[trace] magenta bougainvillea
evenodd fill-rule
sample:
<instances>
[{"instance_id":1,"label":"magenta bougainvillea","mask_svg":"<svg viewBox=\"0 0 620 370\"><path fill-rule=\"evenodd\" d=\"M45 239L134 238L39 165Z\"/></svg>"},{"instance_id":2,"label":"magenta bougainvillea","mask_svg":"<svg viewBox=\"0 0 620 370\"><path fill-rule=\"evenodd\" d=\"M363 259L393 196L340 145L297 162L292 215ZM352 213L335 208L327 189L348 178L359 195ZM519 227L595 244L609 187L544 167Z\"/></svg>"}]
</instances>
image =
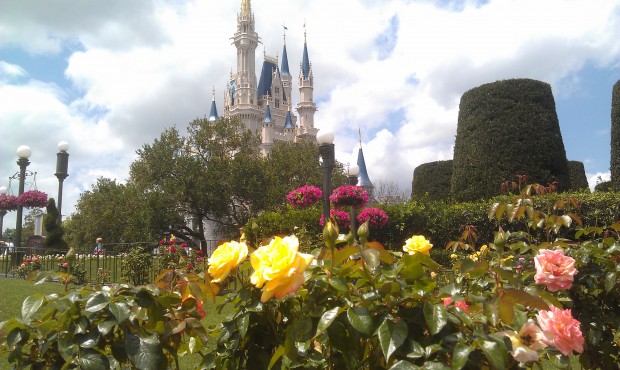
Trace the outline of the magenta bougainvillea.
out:
<instances>
[{"instance_id":1,"label":"magenta bougainvillea","mask_svg":"<svg viewBox=\"0 0 620 370\"><path fill-rule=\"evenodd\" d=\"M357 209L364 207L367 203L369 199L367 192L360 186L356 186L346 185L347 186L342 186L335 189L330 197L330 201L334 207L341 207L350 206Z\"/></svg>"},{"instance_id":2,"label":"magenta bougainvillea","mask_svg":"<svg viewBox=\"0 0 620 370\"><path fill-rule=\"evenodd\" d=\"M13 195L1 194L0 197L0 209L2 210L11 211L16 210L18 206L17 201L17 197Z\"/></svg>"},{"instance_id":3,"label":"magenta bougainvillea","mask_svg":"<svg viewBox=\"0 0 620 370\"><path fill-rule=\"evenodd\" d=\"M382 210L378 208L367 208L360 213L357 218L358 222L361 224L367 221L369 222L369 227L377 229L382 228L388 223L388 217L386 213Z\"/></svg>"},{"instance_id":4,"label":"magenta bougainvillea","mask_svg":"<svg viewBox=\"0 0 620 370\"><path fill-rule=\"evenodd\" d=\"M21 194L17 199L17 204L23 207L28 208L42 208L47 206L48 198L47 194L41 191L35 190L30 190Z\"/></svg>"},{"instance_id":5,"label":"magenta bougainvillea","mask_svg":"<svg viewBox=\"0 0 620 370\"><path fill-rule=\"evenodd\" d=\"M313 205L317 203L321 199L322 195L322 191L318 187L307 185L298 188L290 192L286 197L287 202L292 206L297 209L304 209Z\"/></svg>"},{"instance_id":6,"label":"magenta bougainvillea","mask_svg":"<svg viewBox=\"0 0 620 370\"><path fill-rule=\"evenodd\" d=\"M337 223L338 227L341 231L348 229L350 226L350 217L349 213L340 210L336 210L332 209L330 212L330 217ZM319 223L323 227L325 223L324 219L324 215L321 215Z\"/></svg>"}]
</instances>

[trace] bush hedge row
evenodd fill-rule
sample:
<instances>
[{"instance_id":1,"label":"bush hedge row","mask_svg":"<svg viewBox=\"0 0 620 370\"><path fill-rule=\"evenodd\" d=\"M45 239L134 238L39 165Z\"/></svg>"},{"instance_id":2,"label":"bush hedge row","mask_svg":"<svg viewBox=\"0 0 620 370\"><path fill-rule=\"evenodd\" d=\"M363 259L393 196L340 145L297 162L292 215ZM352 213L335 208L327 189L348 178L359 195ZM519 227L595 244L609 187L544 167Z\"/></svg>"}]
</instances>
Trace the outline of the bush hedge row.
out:
<instances>
[{"instance_id":1,"label":"bush hedge row","mask_svg":"<svg viewBox=\"0 0 620 370\"><path fill-rule=\"evenodd\" d=\"M458 239L462 232L463 225L475 225L481 243L487 243L493 240L494 232L498 230L498 224L487 217L490 206L496 202L510 202L516 195L505 195L482 201L451 204L447 202L426 200L413 200L405 204L378 205L388 214L390 220L387 226L379 231L371 231L370 239L380 241L388 248L400 250L405 241L413 235L425 235L435 247L431 254L439 263L446 262L447 256L452 252L446 252L445 247L447 243ZM305 250L309 251L322 244L322 230L318 222L321 212L319 206L300 211L289 208L280 212L268 212L252 220L244 229L249 240L254 242L276 235L297 234ZM570 210L582 218L584 226L605 226L620 220L620 192L577 192L542 195L534 197L535 208L549 214L553 212L552 207L557 200L571 197L579 201L581 210ZM523 231L523 225L516 226L510 225L505 220L500 224L506 231ZM561 236L570 238L574 237L575 223L568 229L563 229ZM539 243L546 240L544 235L538 235ZM564 215L566 211L558 211Z\"/></svg>"},{"instance_id":2,"label":"bush hedge row","mask_svg":"<svg viewBox=\"0 0 620 370\"><path fill-rule=\"evenodd\" d=\"M611 121L611 178L612 186L616 191L620 191L620 80L614 84L612 94Z\"/></svg>"},{"instance_id":3,"label":"bush hedge row","mask_svg":"<svg viewBox=\"0 0 620 370\"><path fill-rule=\"evenodd\" d=\"M452 160L446 160L440 161L431 162L420 165L413 170L412 191L411 198L421 197L426 196L430 199L437 200L446 199L450 197L450 186L452 174Z\"/></svg>"},{"instance_id":4,"label":"bush hedge row","mask_svg":"<svg viewBox=\"0 0 620 370\"><path fill-rule=\"evenodd\" d=\"M451 182L451 193L458 201L469 201L491 197L497 194L501 183L506 180L512 180L516 174L527 174L532 182L547 184L556 179L561 191L569 188L569 177L566 155L555 107L555 103L550 85L544 82L528 79L511 79L482 85L464 93L460 102L457 131L454 150L453 171Z\"/></svg>"},{"instance_id":5,"label":"bush hedge row","mask_svg":"<svg viewBox=\"0 0 620 370\"><path fill-rule=\"evenodd\" d=\"M583 162L577 161L568 161L568 167L570 179L570 190L575 191L585 189L589 189L589 186Z\"/></svg>"}]
</instances>

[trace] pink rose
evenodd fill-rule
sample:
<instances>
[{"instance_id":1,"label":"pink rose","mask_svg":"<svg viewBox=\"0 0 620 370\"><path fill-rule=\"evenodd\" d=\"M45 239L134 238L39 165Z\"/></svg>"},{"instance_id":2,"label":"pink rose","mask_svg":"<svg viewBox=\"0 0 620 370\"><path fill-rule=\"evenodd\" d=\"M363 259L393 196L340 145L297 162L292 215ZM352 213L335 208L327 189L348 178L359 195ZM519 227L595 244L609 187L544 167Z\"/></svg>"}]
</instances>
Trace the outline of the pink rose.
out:
<instances>
[{"instance_id":1,"label":"pink rose","mask_svg":"<svg viewBox=\"0 0 620 370\"><path fill-rule=\"evenodd\" d=\"M34 262L38 262L39 260L39 258L38 257L34 257L32 261Z\"/></svg>"},{"instance_id":2,"label":"pink rose","mask_svg":"<svg viewBox=\"0 0 620 370\"><path fill-rule=\"evenodd\" d=\"M203 254L202 250L197 250L196 253L198 255L202 255Z\"/></svg>"},{"instance_id":3,"label":"pink rose","mask_svg":"<svg viewBox=\"0 0 620 370\"><path fill-rule=\"evenodd\" d=\"M201 257L197 257L196 260L196 262L202 262L203 260L203 258Z\"/></svg>"},{"instance_id":4,"label":"pink rose","mask_svg":"<svg viewBox=\"0 0 620 370\"><path fill-rule=\"evenodd\" d=\"M65 263L62 263L61 267L63 268L67 268L68 267L68 263L67 262L63 262Z\"/></svg>"},{"instance_id":5,"label":"pink rose","mask_svg":"<svg viewBox=\"0 0 620 370\"><path fill-rule=\"evenodd\" d=\"M572 257L565 256L562 250L550 250L542 249L534 259L536 270L535 280L536 284L544 284L551 291L570 289L574 279L574 275L578 272L574 266L575 261Z\"/></svg>"},{"instance_id":6,"label":"pink rose","mask_svg":"<svg viewBox=\"0 0 620 370\"><path fill-rule=\"evenodd\" d=\"M556 307L551 306L549 311L542 310L536 315L538 323L545 337L544 341L545 343L558 349L564 355L569 356L573 350L578 353L583 352L584 339L580 327L580 322L572 317L572 313L570 309L562 310Z\"/></svg>"},{"instance_id":7,"label":"pink rose","mask_svg":"<svg viewBox=\"0 0 620 370\"><path fill-rule=\"evenodd\" d=\"M170 252L172 253L176 252L176 248L173 246L171 247L170 248Z\"/></svg>"},{"instance_id":8,"label":"pink rose","mask_svg":"<svg viewBox=\"0 0 620 370\"><path fill-rule=\"evenodd\" d=\"M188 244L187 246L187 243L183 242L185 243L181 243L181 247L183 248L187 248Z\"/></svg>"},{"instance_id":9,"label":"pink rose","mask_svg":"<svg viewBox=\"0 0 620 370\"><path fill-rule=\"evenodd\" d=\"M195 267L191 264L189 264L185 267L189 270L195 269L193 268Z\"/></svg>"}]
</instances>

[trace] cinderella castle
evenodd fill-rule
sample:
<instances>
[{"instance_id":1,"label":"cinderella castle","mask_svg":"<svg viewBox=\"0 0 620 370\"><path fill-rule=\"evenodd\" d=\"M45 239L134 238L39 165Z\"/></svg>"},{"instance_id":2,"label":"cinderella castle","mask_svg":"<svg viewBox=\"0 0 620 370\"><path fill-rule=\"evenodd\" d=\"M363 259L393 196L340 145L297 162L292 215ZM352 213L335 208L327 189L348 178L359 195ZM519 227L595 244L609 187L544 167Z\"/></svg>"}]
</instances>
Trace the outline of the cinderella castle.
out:
<instances>
[{"instance_id":1,"label":"cinderella castle","mask_svg":"<svg viewBox=\"0 0 620 370\"><path fill-rule=\"evenodd\" d=\"M223 114L225 118L234 117L240 119L251 132L260 134L262 139L261 150L265 155L269 153L274 142L279 141L294 141L301 138L314 139L318 130L314 126L314 114L317 109L313 99L314 84L312 66L309 59L305 33L303 54L298 78L299 102L295 108L297 115L293 112L292 92L293 79L289 67L285 34L281 60L265 55L259 80L256 76L255 55L259 37L255 29L255 20L250 0L242 0L240 12L237 17L237 29L232 39L237 51L237 68L236 73L231 72L225 93ZM214 90L211 108L208 119L217 121L218 117Z\"/></svg>"}]
</instances>

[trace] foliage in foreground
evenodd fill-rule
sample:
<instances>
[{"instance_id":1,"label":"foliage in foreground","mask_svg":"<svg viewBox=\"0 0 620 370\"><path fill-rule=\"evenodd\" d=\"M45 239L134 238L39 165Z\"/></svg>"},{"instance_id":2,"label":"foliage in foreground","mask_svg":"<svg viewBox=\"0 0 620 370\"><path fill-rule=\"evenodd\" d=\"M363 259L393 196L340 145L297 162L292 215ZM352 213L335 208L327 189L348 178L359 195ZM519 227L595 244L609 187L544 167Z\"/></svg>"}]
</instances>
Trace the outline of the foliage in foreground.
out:
<instances>
[{"instance_id":1,"label":"foliage in foreground","mask_svg":"<svg viewBox=\"0 0 620 370\"><path fill-rule=\"evenodd\" d=\"M118 368L122 363L139 369L178 368L177 358L186 353L201 353L201 368L406 369L429 368L434 369L546 367L549 363L562 368L569 366L569 356L577 353L584 368L612 368L619 360L620 325L615 311L620 304L617 262L620 258L620 223L586 228L577 213L579 202L569 198L558 199L549 213L534 208L533 186L526 187L513 199L491 205L488 216L498 227L493 239L476 239L473 227L460 243L454 243L453 266L445 270L428 256L431 245L425 236L416 235L407 240L400 251L386 250L380 243L368 241L368 224L361 225L358 239L337 240L338 230L329 222L323 232L325 246L304 254L296 236L278 237L260 243L254 251L242 241L225 243L210 257L208 273L192 274L177 270L164 271L153 284L137 287L126 285L72 291L64 294L28 297L22 306L22 318L5 321L0 326L0 349L10 352L9 360L22 366L31 362L47 366L65 361L67 367ZM209 331L200 324L202 302L218 293L227 292L223 305L233 307L232 314L211 333L218 337L214 350L208 350ZM562 231L577 223L578 231L571 239L561 238ZM543 242L531 236L541 233L547 237ZM516 229L510 232L504 228L507 223Z\"/></svg>"}]
</instances>

